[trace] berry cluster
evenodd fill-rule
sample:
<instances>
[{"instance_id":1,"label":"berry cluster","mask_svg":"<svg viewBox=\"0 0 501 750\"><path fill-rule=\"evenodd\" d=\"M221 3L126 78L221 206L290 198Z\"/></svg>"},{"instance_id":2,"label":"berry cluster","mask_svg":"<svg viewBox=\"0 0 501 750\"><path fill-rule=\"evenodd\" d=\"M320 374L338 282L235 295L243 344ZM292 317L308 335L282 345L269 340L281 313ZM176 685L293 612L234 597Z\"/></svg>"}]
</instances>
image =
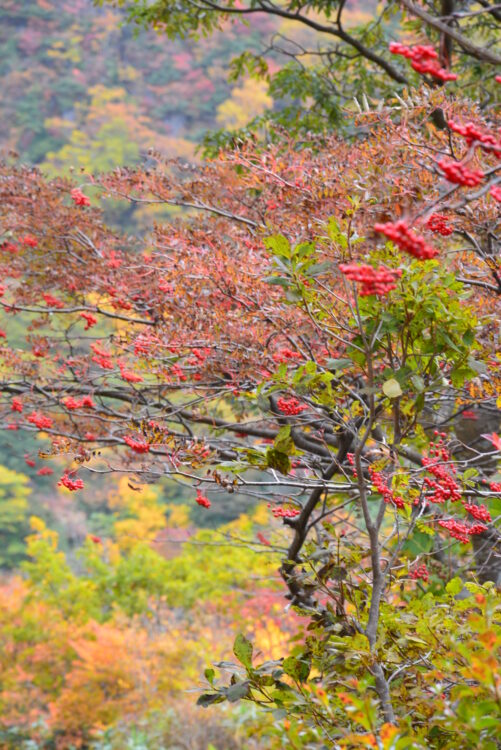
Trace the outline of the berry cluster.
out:
<instances>
[{"instance_id":1,"label":"berry cluster","mask_svg":"<svg viewBox=\"0 0 501 750\"><path fill-rule=\"evenodd\" d=\"M394 270L381 266L377 269L367 265L358 265L353 263L351 264L339 264L340 271L350 280L361 284L360 296L379 295L383 295L396 288L396 279L402 276L402 271L399 269Z\"/></svg>"},{"instance_id":2,"label":"berry cluster","mask_svg":"<svg viewBox=\"0 0 501 750\"><path fill-rule=\"evenodd\" d=\"M18 248L14 243L8 242L4 242L0 244L0 250L4 252L7 252L13 255L17 254L18 252Z\"/></svg>"},{"instance_id":3,"label":"berry cluster","mask_svg":"<svg viewBox=\"0 0 501 750\"><path fill-rule=\"evenodd\" d=\"M111 370L115 368L111 360L107 357L103 355L97 355L97 354L92 357L92 361L94 362L104 369L109 369Z\"/></svg>"},{"instance_id":4,"label":"berry cluster","mask_svg":"<svg viewBox=\"0 0 501 750\"><path fill-rule=\"evenodd\" d=\"M12 399L11 410L11 411L16 412L22 413L23 411L23 406L22 402L19 398L15 397Z\"/></svg>"},{"instance_id":5,"label":"berry cluster","mask_svg":"<svg viewBox=\"0 0 501 750\"><path fill-rule=\"evenodd\" d=\"M501 157L501 139L497 137L493 134L482 130L471 121L463 125L457 123L453 120L449 120L448 125L451 130L464 137L468 146L470 146L474 143L478 143L484 150L493 152L496 157Z\"/></svg>"},{"instance_id":6,"label":"berry cluster","mask_svg":"<svg viewBox=\"0 0 501 750\"><path fill-rule=\"evenodd\" d=\"M143 377L137 374L130 370L125 369L122 365L120 368L121 376L124 381L134 383L143 381Z\"/></svg>"},{"instance_id":7,"label":"berry cluster","mask_svg":"<svg viewBox=\"0 0 501 750\"><path fill-rule=\"evenodd\" d=\"M411 579L415 580L422 579L426 584L429 580L429 572L425 564L421 564L421 565L411 572L410 575Z\"/></svg>"},{"instance_id":8,"label":"berry cluster","mask_svg":"<svg viewBox=\"0 0 501 750\"><path fill-rule=\"evenodd\" d=\"M501 186L495 186L497 185L490 187L490 194L497 202L501 202Z\"/></svg>"},{"instance_id":9,"label":"berry cluster","mask_svg":"<svg viewBox=\"0 0 501 750\"><path fill-rule=\"evenodd\" d=\"M438 251L426 242L422 236L415 235L404 220L399 220L396 222L378 223L374 225L375 231L383 233L391 240L402 250L421 260L431 259L437 255Z\"/></svg>"},{"instance_id":10,"label":"berry cluster","mask_svg":"<svg viewBox=\"0 0 501 750\"><path fill-rule=\"evenodd\" d=\"M434 213L427 219L426 226L433 232L439 233L444 236L448 236L454 232L453 227L447 225L447 218L445 215Z\"/></svg>"},{"instance_id":11,"label":"berry cluster","mask_svg":"<svg viewBox=\"0 0 501 750\"><path fill-rule=\"evenodd\" d=\"M462 164L445 158L436 161L438 165L443 172L447 180L452 183L462 185L469 187L475 187L482 181L485 175L481 170L471 170Z\"/></svg>"},{"instance_id":12,"label":"berry cluster","mask_svg":"<svg viewBox=\"0 0 501 750\"><path fill-rule=\"evenodd\" d=\"M65 307L64 303L49 293L43 293L42 296L47 305L54 308L61 309Z\"/></svg>"},{"instance_id":13,"label":"berry cluster","mask_svg":"<svg viewBox=\"0 0 501 750\"><path fill-rule=\"evenodd\" d=\"M376 491L382 496L385 503L392 504L398 508L404 508L404 502L402 498L394 495L393 491L388 487L380 471L376 471L372 466L369 466L368 471L370 477Z\"/></svg>"},{"instance_id":14,"label":"berry cluster","mask_svg":"<svg viewBox=\"0 0 501 750\"><path fill-rule=\"evenodd\" d=\"M470 543L469 536L482 533L487 530L486 526L480 523L469 526L467 524L451 519L446 520L439 520L438 525L447 529L452 537L464 544Z\"/></svg>"},{"instance_id":15,"label":"berry cluster","mask_svg":"<svg viewBox=\"0 0 501 750\"><path fill-rule=\"evenodd\" d=\"M427 496L427 500L437 504L443 503L449 500L453 502L461 500L461 495L460 486L452 475L455 471L455 467L451 465L450 470L452 474L448 470L444 464L450 461L450 455L445 446L444 441L445 433L440 433L439 440L435 443L429 443L434 457L422 456L422 463L429 473L433 475L435 479L425 477L424 482L433 492Z\"/></svg>"},{"instance_id":16,"label":"berry cluster","mask_svg":"<svg viewBox=\"0 0 501 750\"><path fill-rule=\"evenodd\" d=\"M86 321L85 330L87 330L93 326L97 324L98 320L92 313L83 311L79 313L80 317L84 319Z\"/></svg>"},{"instance_id":17,"label":"berry cluster","mask_svg":"<svg viewBox=\"0 0 501 750\"><path fill-rule=\"evenodd\" d=\"M80 189L74 188L76 189L71 190L71 197L74 202L76 206L90 206L90 199L82 193Z\"/></svg>"},{"instance_id":18,"label":"berry cluster","mask_svg":"<svg viewBox=\"0 0 501 750\"><path fill-rule=\"evenodd\" d=\"M289 416L294 416L299 414L303 411L308 408L307 405L301 404L297 398L293 397L289 399L282 397L277 400L277 406L280 411L285 414Z\"/></svg>"},{"instance_id":19,"label":"berry cluster","mask_svg":"<svg viewBox=\"0 0 501 750\"><path fill-rule=\"evenodd\" d=\"M298 516L301 512L299 509L290 507L277 506L277 507L271 509L272 515L276 518L294 518ZM270 507L270 504L267 505Z\"/></svg>"},{"instance_id":20,"label":"berry cluster","mask_svg":"<svg viewBox=\"0 0 501 750\"><path fill-rule=\"evenodd\" d=\"M20 237L19 240L20 243L26 246L34 248L38 246L38 242L37 238L31 235L25 235L24 237Z\"/></svg>"},{"instance_id":21,"label":"berry cluster","mask_svg":"<svg viewBox=\"0 0 501 750\"><path fill-rule=\"evenodd\" d=\"M464 503L464 508L475 520L482 521L489 523L492 519L489 511L484 504L478 506L474 504Z\"/></svg>"},{"instance_id":22,"label":"berry cluster","mask_svg":"<svg viewBox=\"0 0 501 750\"><path fill-rule=\"evenodd\" d=\"M27 417L27 421L37 426L40 430L52 428L53 424L52 419L44 415L39 412L33 412Z\"/></svg>"},{"instance_id":23,"label":"berry cluster","mask_svg":"<svg viewBox=\"0 0 501 750\"><path fill-rule=\"evenodd\" d=\"M443 82L457 80L457 75L446 70L440 67L437 60L438 54L431 45L416 45L413 47L409 47L403 44L396 42L392 42L389 46L390 53L401 55L411 60L411 64L412 68L421 74L428 74L437 79Z\"/></svg>"},{"instance_id":24,"label":"berry cluster","mask_svg":"<svg viewBox=\"0 0 501 750\"><path fill-rule=\"evenodd\" d=\"M197 489L196 497L195 499L197 504L207 509L211 507L211 503L209 499L204 495L202 494L201 490Z\"/></svg>"},{"instance_id":25,"label":"berry cluster","mask_svg":"<svg viewBox=\"0 0 501 750\"><path fill-rule=\"evenodd\" d=\"M91 397L87 395L82 397L81 399L75 399L74 397L70 396L63 400L63 404L67 409L72 410L85 407L90 408L95 408L96 404Z\"/></svg>"},{"instance_id":26,"label":"berry cluster","mask_svg":"<svg viewBox=\"0 0 501 750\"><path fill-rule=\"evenodd\" d=\"M347 453L346 456L347 460L350 465L350 466L354 467L355 463L354 458L354 454L352 453ZM355 468L353 468L353 472L352 473L354 478L357 478L357 472Z\"/></svg>"},{"instance_id":27,"label":"berry cluster","mask_svg":"<svg viewBox=\"0 0 501 750\"><path fill-rule=\"evenodd\" d=\"M301 359L301 355L299 352L295 352L288 348L283 348L273 354L273 360L277 363L281 364L295 359Z\"/></svg>"},{"instance_id":28,"label":"berry cluster","mask_svg":"<svg viewBox=\"0 0 501 750\"><path fill-rule=\"evenodd\" d=\"M136 439L130 436L125 436L124 441L134 452L142 454L144 453L148 453L150 449L150 445L143 439Z\"/></svg>"},{"instance_id":29,"label":"berry cluster","mask_svg":"<svg viewBox=\"0 0 501 750\"><path fill-rule=\"evenodd\" d=\"M77 477L73 479L69 474L65 472L58 483L58 486L62 486L66 487L69 491L75 491L84 488L84 484L82 479Z\"/></svg>"}]
</instances>

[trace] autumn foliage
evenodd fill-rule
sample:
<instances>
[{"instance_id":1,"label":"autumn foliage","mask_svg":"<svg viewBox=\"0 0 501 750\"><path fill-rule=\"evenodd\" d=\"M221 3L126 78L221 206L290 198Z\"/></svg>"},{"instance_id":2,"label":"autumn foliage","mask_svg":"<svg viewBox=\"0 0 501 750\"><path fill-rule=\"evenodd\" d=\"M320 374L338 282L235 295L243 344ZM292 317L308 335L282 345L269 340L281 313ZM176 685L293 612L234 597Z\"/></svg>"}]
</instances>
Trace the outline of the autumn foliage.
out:
<instances>
[{"instance_id":1,"label":"autumn foliage","mask_svg":"<svg viewBox=\"0 0 501 750\"><path fill-rule=\"evenodd\" d=\"M79 173L78 184L24 166L0 168L1 380L0 427L35 441L37 449L24 453L26 469L73 502L116 481L98 531L89 533L78 551L60 549L58 534L39 517L32 520L21 579L14 577L2 588L1 740L6 748L29 739L58 748L116 746L145 722L163 729L147 742L169 743L185 712L196 726L202 708L219 705L234 724L216 723L215 748L496 748L499 713L499 569L501 359L499 353L499 218L500 122L495 115L437 85L456 80L446 55L429 46L398 43L390 47L430 84L364 108L349 105L350 135L305 133L301 140L277 128L271 141L238 140L197 166L150 152L148 168L122 167L103 174ZM178 484L195 513L211 518L220 502L252 501L255 510L215 532L190 529L187 510L171 505L171 517L186 533L164 540L168 517L158 497L167 479ZM135 236L106 225L103 205L158 212L149 232ZM5 478L14 486L7 540L25 523L26 495L19 474ZM209 661L197 708L188 708L185 693ZM165 726L160 718L170 700L176 704ZM254 704L262 710L244 730Z\"/></svg>"}]
</instances>

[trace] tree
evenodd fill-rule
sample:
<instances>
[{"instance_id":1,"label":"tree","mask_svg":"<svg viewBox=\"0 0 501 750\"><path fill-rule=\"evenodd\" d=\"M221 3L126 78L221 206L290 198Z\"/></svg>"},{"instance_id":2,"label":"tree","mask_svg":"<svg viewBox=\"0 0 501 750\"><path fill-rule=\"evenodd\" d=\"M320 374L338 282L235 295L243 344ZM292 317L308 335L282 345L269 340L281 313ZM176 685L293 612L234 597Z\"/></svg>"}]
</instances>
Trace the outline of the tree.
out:
<instances>
[{"instance_id":1,"label":"tree","mask_svg":"<svg viewBox=\"0 0 501 750\"><path fill-rule=\"evenodd\" d=\"M280 570L292 603L310 622L305 638L284 662L253 667L250 644L241 636L234 647L244 674L236 670L229 686L216 682L201 702L247 699L288 711L296 724L288 728L312 743L354 747L495 747L499 691L495 660L500 637L494 614L498 603L491 583L499 578L497 520L501 485L494 473L501 441L494 427L483 441L462 445L456 424L475 419L480 408L499 409L500 387L496 313L501 283L495 252L499 241L499 123L481 117L477 108L426 87L406 100L354 118L352 142L329 136L323 151L314 137L305 137L300 149L285 133L281 142L265 147L250 143L230 150L197 169L158 161L150 170L122 169L90 181L102 196L187 209L168 225L158 225L144 242L107 230L84 190L61 180L47 181L35 169L2 169L0 215L5 228L2 305L5 320L19 314L28 322L25 349L11 349L7 324L2 367L3 427L37 431L49 441L43 456L66 456L68 465L59 482L73 493L84 487L85 473L128 472L133 485L166 476L193 486L193 500L209 512L219 493L243 492L264 499L291 534ZM430 51L400 46L399 53L421 62L434 58ZM447 128L426 126L431 112L443 111ZM441 694L430 711L437 684Z\"/></svg>"},{"instance_id":2,"label":"tree","mask_svg":"<svg viewBox=\"0 0 501 750\"><path fill-rule=\"evenodd\" d=\"M126 8L130 22L164 32L170 39L185 38L197 40L242 19L252 26L262 17L279 20L283 24L273 35L267 48L257 52L251 47L233 60L233 80L246 73L268 82L270 95L276 100L277 106L270 119L298 132L314 130L326 132L344 125L343 109L353 98L368 95L376 101L391 91L401 92L416 84L423 71L431 82L441 85L452 68L461 73L457 88L470 92L486 107L492 106L494 96L494 69L501 64L501 52L496 44L501 16L496 4L486 1L481 3L440 0L424 4L410 0L390 0L382 4L350 2L346 0L285 0L279 3L268 0L221 0L161 0L134 2L127 0L97 0L98 6L106 2ZM399 65L388 49L389 42L409 35L414 39L417 32L438 49L437 64L423 70L413 60L412 70ZM359 12L369 11L369 19ZM485 76L486 66L493 71ZM285 63L277 68L276 60Z\"/></svg>"},{"instance_id":3,"label":"tree","mask_svg":"<svg viewBox=\"0 0 501 750\"><path fill-rule=\"evenodd\" d=\"M1 548L0 553L0 568L15 568L24 557L23 536L28 532L28 498L30 494L27 477L0 465L0 508L2 523L0 533Z\"/></svg>"}]
</instances>

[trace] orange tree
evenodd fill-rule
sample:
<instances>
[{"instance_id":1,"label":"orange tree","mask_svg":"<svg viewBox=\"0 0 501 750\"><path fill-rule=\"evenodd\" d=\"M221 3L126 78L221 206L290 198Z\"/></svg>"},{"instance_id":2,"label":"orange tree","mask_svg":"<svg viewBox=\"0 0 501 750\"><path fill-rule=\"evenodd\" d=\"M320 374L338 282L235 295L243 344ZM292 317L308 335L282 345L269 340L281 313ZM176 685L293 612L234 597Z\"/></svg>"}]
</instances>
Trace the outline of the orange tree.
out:
<instances>
[{"instance_id":1,"label":"orange tree","mask_svg":"<svg viewBox=\"0 0 501 750\"><path fill-rule=\"evenodd\" d=\"M193 487L193 500L208 511L220 493L244 493L268 502L270 516L281 519L290 538L280 569L291 603L311 623L288 658L254 667L250 643L240 635L234 649L241 663L227 685L208 670L209 689L201 703L251 699L283 715L291 746L387 747L495 747L499 710L499 629L493 584L499 581L499 478L495 475L501 442L497 432L500 391L497 310L501 278L495 252L499 244L499 122L483 120L475 107L427 89L356 118L352 142L330 136L321 152L313 136L297 146L284 133L281 142L262 149L252 144L228 151L199 168L157 160L149 170L121 170L94 178L84 175L78 189L63 180L46 181L37 170L4 166L1 171L2 428L37 432L41 442L33 472L46 473L53 455L68 461L58 483L78 493L88 473L127 472L138 483L169 476ZM156 225L147 238L124 237L103 225L97 203L109 199L177 207L171 222ZM447 127L425 126L430 112L442 110ZM399 52L425 63L432 53L402 47ZM24 341L10 334L24 328Z\"/></svg>"}]
</instances>

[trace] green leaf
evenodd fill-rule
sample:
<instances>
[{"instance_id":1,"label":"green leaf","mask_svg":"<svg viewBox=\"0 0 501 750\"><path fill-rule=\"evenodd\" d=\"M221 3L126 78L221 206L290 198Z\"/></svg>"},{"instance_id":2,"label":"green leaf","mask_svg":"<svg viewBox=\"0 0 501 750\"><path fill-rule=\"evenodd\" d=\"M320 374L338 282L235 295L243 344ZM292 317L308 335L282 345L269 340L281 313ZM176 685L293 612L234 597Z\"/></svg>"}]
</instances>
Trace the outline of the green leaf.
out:
<instances>
[{"instance_id":1,"label":"green leaf","mask_svg":"<svg viewBox=\"0 0 501 750\"><path fill-rule=\"evenodd\" d=\"M285 475L289 474L291 467L291 463L288 455L273 448L267 449L266 458L267 466L278 471L282 474Z\"/></svg>"},{"instance_id":2,"label":"green leaf","mask_svg":"<svg viewBox=\"0 0 501 750\"><path fill-rule=\"evenodd\" d=\"M231 702L235 702L249 695L249 681L244 681L232 685L225 690L227 699Z\"/></svg>"},{"instance_id":3,"label":"green leaf","mask_svg":"<svg viewBox=\"0 0 501 750\"><path fill-rule=\"evenodd\" d=\"M423 379L419 375L415 374L413 374L410 379L413 385L417 392L421 392L424 390L425 386Z\"/></svg>"},{"instance_id":4,"label":"green leaf","mask_svg":"<svg viewBox=\"0 0 501 750\"><path fill-rule=\"evenodd\" d=\"M252 667L252 662L253 648L252 643L241 633L236 636L233 648L233 652L235 656L241 664L248 668Z\"/></svg>"},{"instance_id":5,"label":"green leaf","mask_svg":"<svg viewBox=\"0 0 501 750\"><path fill-rule=\"evenodd\" d=\"M353 364L352 359L341 358L339 359L331 359L327 360L326 366L331 370L340 370L345 369Z\"/></svg>"},{"instance_id":6,"label":"green leaf","mask_svg":"<svg viewBox=\"0 0 501 750\"><path fill-rule=\"evenodd\" d=\"M391 378L384 383L382 387L384 393L388 398L392 399L400 397L403 393L399 383L395 378Z\"/></svg>"},{"instance_id":7,"label":"green leaf","mask_svg":"<svg viewBox=\"0 0 501 750\"><path fill-rule=\"evenodd\" d=\"M291 425L287 425L282 427L275 438L273 448L282 453L289 454L294 448L294 443L290 435L291 431Z\"/></svg>"},{"instance_id":8,"label":"green leaf","mask_svg":"<svg viewBox=\"0 0 501 750\"><path fill-rule=\"evenodd\" d=\"M205 668L204 673L205 677L210 684L213 685L214 677L215 677L215 673L214 669L210 668Z\"/></svg>"},{"instance_id":9,"label":"green leaf","mask_svg":"<svg viewBox=\"0 0 501 750\"><path fill-rule=\"evenodd\" d=\"M286 237L280 234L269 237L264 240L265 247L269 250L275 255L287 258L291 258L291 251L290 244Z\"/></svg>"},{"instance_id":10,"label":"green leaf","mask_svg":"<svg viewBox=\"0 0 501 750\"><path fill-rule=\"evenodd\" d=\"M455 577L448 582L446 586L446 590L450 595L455 596L461 592L463 588L463 582L461 578Z\"/></svg>"},{"instance_id":11,"label":"green leaf","mask_svg":"<svg viewBox=\"0 0 501 750\"><path fill-rule=\"evenodd\" d=\"M291 282L289 278L277 276L272 276L264 279L264 282L270 285L279 285L285 288L289 287Z\"/></svg>"},{"instance_id":12,"label":"green leaf","mask_svg":"<svg viewBox=\"0 0 501 750\"><path fill-rule=\"evenodd\" d=\"M298 659L292 656L285 658L282 665L282 667L284 672L299 682L304 682L308 677L310 670L310 666L306 661Z\"/></svg>"},{"instance_id":13,"label":"green leaf","mask_svg":"<svg viewBox=\"0 0 501 750\"><path fill-rule=\"evenodd\" d=\"M206 693L199 696L197 701L197 705L204 707L218 703L223 702L225 699L224 695L217 693Z\"/></svg>"}]
</instances>

